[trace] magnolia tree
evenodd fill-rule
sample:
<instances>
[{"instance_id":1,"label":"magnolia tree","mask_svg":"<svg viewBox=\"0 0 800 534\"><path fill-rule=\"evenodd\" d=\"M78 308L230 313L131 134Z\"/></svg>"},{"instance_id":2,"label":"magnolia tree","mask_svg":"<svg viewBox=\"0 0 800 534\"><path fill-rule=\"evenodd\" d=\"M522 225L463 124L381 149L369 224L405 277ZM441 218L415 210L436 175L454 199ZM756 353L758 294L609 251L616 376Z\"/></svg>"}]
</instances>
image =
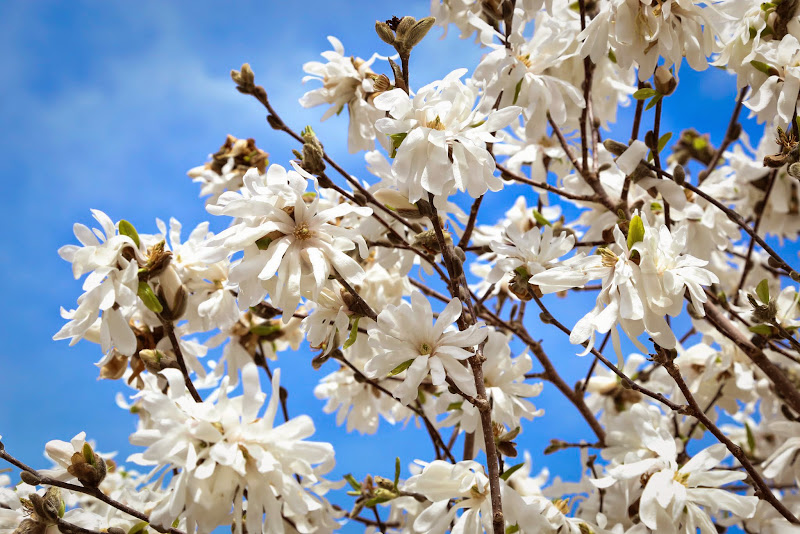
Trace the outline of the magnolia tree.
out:
<instances>
[{"instance_id":1,"label":"magnolia tree","mask_svg":"<svg viewBox=\"0 0 800 534\"><path fill-rule=\"evenodd\" d=\"M270 163L255 141L230 137L205 165L189 170L210 214L223 220L228 229L213 234L205 222L183 237L179 221L157 222L154 234L94 210L97 229L75 224L76 244L59 250L84 290L55 339L88 340L101 345L100 377L121 380L130 390L118 402L139 417L130 443L140 448L124 465L97 451L85 434L46 445L50 468L28 467L0 445L0 458L18 468L21 482L0 474L0 529L21 534L207 533L222 525L236 533L330 532L360 523L367 532L418 533L715 533L730 528L756 533L800 533L800 364L798 272L784 242L800 233L800 155L797 108L800 85L800 18L797 1L601 0L597 2L537 0L434 0L429 18L395 17L374 26L385 47L368 60L348 56L334 37L323 61L304 65L310 88L299 104L349 116L348 149L364 155L370 175L357 176L340 166L309 127L298 131L282 119L247 64L231 73L236 89L266 107L269 126L299 143L289 167ZM359 479L324 477L336 463L333 445L313 440L314 421L292 412L275 363L307 343L315 352L311 365L321 373L315 394L348 432L375 433L381 425L415 422L431 437L432 456ZM713 147L707 134L688 129L673 137L661 130L662 107L676 91L683 60L695 71L714 66L734 74L739 93L722 144ZM585 421L585 440L569 444L555 432L545 454L580 448L581 479L568 483L532 472L530 456L519 460L515 440L522 431L537 432L535 398L545 386L563 394L563 410L575 410ZM472 40L486 52L471 72L460 68L436 81L414 79L414 49L435 23ZM550 293L585 307L575 325L560 321ZM501 199L520 194L502 213L481 213L484 197L506 190ZM750 143L738 120L744 111L764 125L762 139ZM539 340L567 336L575 348L553 359ZM581 360L591 369L574 387L562 375ZM635 105L632 125L616 125L617 107ZM330 503L336 491L351 496L347 507Z\"/></svg>"}]
</instances>

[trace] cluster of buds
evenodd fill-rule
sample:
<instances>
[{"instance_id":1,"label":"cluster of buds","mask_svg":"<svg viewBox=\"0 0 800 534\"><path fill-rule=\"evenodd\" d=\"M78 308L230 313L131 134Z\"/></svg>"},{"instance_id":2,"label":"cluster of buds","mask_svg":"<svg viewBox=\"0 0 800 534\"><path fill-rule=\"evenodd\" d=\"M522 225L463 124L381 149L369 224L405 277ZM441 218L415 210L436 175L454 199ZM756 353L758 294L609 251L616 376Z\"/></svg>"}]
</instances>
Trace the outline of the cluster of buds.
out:
<instances>
[{"instance_id":1,"label":"cluster of buds","mask_svg":"<svg viewBox=\"0 0 800 534\"><path fill-rule=\"evenodd\" d=\"M65 504L61 497L61 492L59 488L53 487L49 487L43 496L34 493L29 496L29 499L22 499L22 504L30 516L21 522L13 534L44 534L49 526L58 524L65 511Z\"/></svg>"},{"instance_id":2,"label":"cluster of buds","mask_svg":"<svg viewBox=\"0 0 800 534\"><path fill-rule=\"evenodd\" d=\"M406 16L401 18L395 17L384 22L376 21L375 28L378 35L384 42L394 47L401 58L408 58L412 49L423 39L435 22L435 17L428 17L418 20L410 16Z\"/></svg>"}]
</instances>

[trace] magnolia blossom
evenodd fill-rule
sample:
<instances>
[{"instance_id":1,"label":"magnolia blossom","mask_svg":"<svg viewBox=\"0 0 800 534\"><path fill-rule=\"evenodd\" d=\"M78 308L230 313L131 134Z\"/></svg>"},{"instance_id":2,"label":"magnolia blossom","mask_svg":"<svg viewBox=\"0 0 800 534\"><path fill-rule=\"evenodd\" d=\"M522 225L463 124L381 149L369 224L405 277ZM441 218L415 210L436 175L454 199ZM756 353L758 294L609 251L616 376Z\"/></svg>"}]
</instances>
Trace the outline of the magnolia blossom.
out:
<instances>
[{"instance_id":1,"label":"magnolia blossom","mask_svg":"<svg viewBox=\"0 0 800 534\"><path fill-rule=\"evenodd\" d=\"M531 277L546 270L547 266L554 266L557 259L566 254L574 247L575 236L564 232L554 235L553 226L546 225L542 231L537 227L522 234L516 226L512 225L505 230L509 243L495 241L490 244L491 249L497 254L498 258L487 279L490 284L499 281L503 274L519 270L523 271L525 276Z\"/></svg>"},{"instance_id":2,"label":"magnolia blossom","mask_svg":"<svg viewBox=\"0 0 800 534\"><path fill-rule=\"evenodd\" d=\"M123 355L132 355L136 347L136 339L120 306L127 307L128 315L137 301L138 268L146 262L138 244L131 237L117 233L116 226L106 214L98 210L91 210L94 217L100 224L103 230L91 229L79 223L74 224L75 235L83 246L66 245L59 249L59 256L72 263L73 273L76 279L90 272L83 284L84 293L78 300L78 309L70 311L62 310L62 316L70 321L52 337L56 340L69 338L72 345L88 334L96 341L100 341L104 354L113 346ZM99 312L103 312L98 331L95 327Z\"/></svg>"},{"instance_id":3,"label":"magnolia blossom","mask_svg":"<svg viewBox=\"0 0 800 534\"><path fill-rule=\"evenodd\" d=\"M303 78L303 82L311 80L321 80L323 87L305 93L299 102L302 106L307 108L325 104L331 105L321 119L323 121L340 112L347 106L350 120L348 137L349 151L353 153L363 150L371 150L376 135L374 124L383 114L367 101L367 96L374 91L373 82L374 73L370 70L370 66L379 57L376 53L367 61L354 57L345 57L343 44L335 37L329 35L328 39L334 49L321 53L328 63L310 62L303 64L303 70L310 75Z\"/></svg>"},{"instance_id":4,"label":"magnolia blossom","mask_svg":"<svg viewBox=\"0 0 800 534\"><path fill-rule=\"evenodd\" d=\"M344 252L355 248L354 240L360 239L352 230L335 224L336 219L351 214L367 217L372 212L370 208L358 207L345 203L321 209L319 196L313 195L311 200L303 193L305 186L304 179L314 179L295 164L295 170L287 173L283 167L272 165L264 179L252 170L245 175L245 188L241 193L227 192L220 197L219 203L208 207L213 214L237 217L237 222L209 241L209 259L216 259L243 249L244 257L231 268L230 280L238 285L240 309L254 305L269 292L274 303L284 308L284 321L288 321L300 300L304 284L308 284L310 295L316 297L327 282L328 276L335 273L355 286L363 280L364 272L360 265ZM264 287L271 282L271 287Z\"/></svg>"},{"instance_id":5,"label":"magnolia blossom","mask_svg":"<svg viewBox=\"0 0 800 534\"><path fill-rule=\"evenodd\" d=\"M679 68L684 56L693 70L704 70L708 65L708 58L715 50L714 29L719 16L713 6L696 0L669 0L650 3L639 0L610 0L588 24L578 38L583 41L580 51L581 55L591 57L596 63L612 49L618 62L626 69L635 62L638 67L639 79L644 81L653 74L660 58L664 59L665 68L674 65Z\"/></svg>"},{"instance_id":6,"label":"magnolia blossom","mask_svg":"<svg viewBox=\"0 0 800 534\"><path fill-rule=\"evenodd\" d=\"M405 490L422 494L433 503L418 516L413 525L414 532L436 534L444 533L449 527L454 519L453 532L472 532L491 531L492 527L488 477L484 474L482 465L472 461L463 461L454 465L446 462L437 460L425 466L420 474L409 478L405 485ZM455 506L450 506L450 499L457 499ZM455 517L459 510L463 510L459 518Z\"/></svg>"},{"instance_id":7,"label":"magnolia blossom","mask_svg":"<svg viewBox=\"0 0 800 534\"><path fill-rule=\"evenodd\" d=\"M391 90L375 98L375 107L389 113L390 117L381 119L375 125L380 132L391 136L396 148L396 156L392 165L400 191L405 193L411 203L427 198L427 193L443 199L457 191L465 191L475 199L489 190L499 191L504 183L494 175L495 163L485 144L500 141L492 133L509 125L520 114L520 108L512 106L495 111L482 112L474 107L480 92L469 81L465 84L459 80L466 73L466 69L458 69L447 75L444 79L424 86L412 98L400 89Z\"/></svg>"},{"instance_id":8,"label":"magnolia blossom","mask_svg":"<svg viewBox=\"0 0 800 534\"><path fill-rule=\"evenodd\" d=\"M160 468L178 468L181 472L170 480L170 492L151 514L151 521L168 525L179 515L186 515L189 531L210 532L216 527L230 522L231 505L236 532L284 532L282 517L289 518L299 526L306 528L329 515L326 502L313 491L326 490L325 481L319 477L333 467L333 447L326 443L305 441L314 433L314 424L308 416L299 416L275 426L275 417L278 409L280 369L273 374L271 397L264 413L260 414L266 396L261 390L256 366L252 362L242 368L243 396L231 398L227 395L228 381L226 377L212 399L197 403L184 395L183 378L179 370L169 369L162 371L170 385L167 396L156 389L146 389L140 394L141 408L149 414L149 424L131 435L132 444L146 447L145 451L131 456L130 460L143 465L154 465ZM328 519L317 526L319 532L332 532L337 523ZM243 498L246 489L246 519L243 515Z\"/></svg>"},{"instance_id":9,"label":"magnolia blossom","mask_svg":"<svg viewBox=\"0 0 800 534\"><path fill-rule=\"evenodd\" d=\"M380 352L370 359L365 366L366 374L373 378L383 377L390 373L405 369L405 378L396 391L401 402L408 404L416 398L419 386L429 373L434 386L443 385L448 377L465 393L472 396L477 395L474 378L470 369L463 364L473 354L469 350L484 340L488 332L481 323L457 332L449 328L462 315L462 303L455 298L450 301L432 326L433 315L429 301L417 290L411 296L411 304L404 302L397 306L387 306L378 316L377 326L369 330L370 343Z\"/></svg>"}]
</instances>

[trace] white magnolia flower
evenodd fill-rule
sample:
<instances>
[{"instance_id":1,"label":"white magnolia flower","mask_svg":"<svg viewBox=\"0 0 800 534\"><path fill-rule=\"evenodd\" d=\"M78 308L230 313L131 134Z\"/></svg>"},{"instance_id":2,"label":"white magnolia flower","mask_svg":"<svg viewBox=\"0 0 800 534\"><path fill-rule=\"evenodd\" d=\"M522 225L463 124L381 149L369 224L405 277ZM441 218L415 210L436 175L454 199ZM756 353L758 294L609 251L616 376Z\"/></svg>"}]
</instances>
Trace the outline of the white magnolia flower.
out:
<instances>
[{"instance_id":1,"label":"white magnolia flower","mask_svg":"<svg viewBox=\"0 0 800 534\"><path fill-rule=\"evenodd\" d=\"M364 366L367 376L380 379L402 365L406 366L404 382L395 391L405 405L417 398L419 384L430 374L432 383L437 386L444 384L447 376L465 393L474 397L477 393L473 375L465 360L473 354L468 350L486 339L487 331L481 323L460 331L450 329L453 323L462 315L462 304L456 297L450 301L432 326L433 316L429 301L418 290L411 294L411 304L404 302L397 306L387 306L378 316L377 326L369 329L369 340L378 353Z\"/></svg>"},{"instance_id":2,"label":"white magnolia flower","mask_svg":"<svg viewBox=\"0 0 800 534\"><path fill-rule=\"evenodd\" d=\"M318 523L316 532L331 532L338 526L330 517L328 504L315 493L326 489L325 481L319 477L333 467L333 450L331 444L306 441L314 432L314 424L308 416L299 416L279 425L274 425L278 407L280 370L275 371L272 382L272 394L263 416L261 412L266 395L261 392L257 368L253 362L242 368L243 395L232 398L227 397L228 380L224 378L219 390L203 402L195 402L185 393L183 378L179 370L167 369L162 372L170 385L167 396L155 388L147 388L139 394L140 408L149 414L149 426L138 429L131 437L131 444L147 447L146 451L130 456L138 464L181 469L170 481L168 495L151 513L153 523L169 524L180 515L187 518L188 531L210 532L218 526L234 523L236 532L265 533L284 533L284 517L293 520L298 528L310 532L312 523ZM246 490L246 519L243 519L243 498Z\"/></svg>"},{"instance_id":3,"label":"white magnolia flower","mask_svg":"<svg viewBox=\"0 0 800 534\"><path fill-rule=\"evenodd\" d=\"M359 241L362 257L366 255L365 242L353 230L336 224L337 219L352 214L367 216L372 213L372 209L343 203L322 210L318 194L310 202L304 193L305 180L315 180L295 164L295 171L286 172L282 166L271 165L264 179L252 170L245 175L245 187L241 193L227 192L221 196L218 204L208 206L208 210L213 214L237 217L235 224L209 241L210 252L209 259L213 260L243 250L245 256L230 269L230 280L238 285L240 309L244 309L261 301L268 292L273 302L284 309L284 322L289 320L305 291L314 299L326 284L330 275L337 274L353 285L357 285L365 278L363 268L344 252L355 249L355 241Z\"/></svg>"},{"instance_id":4,"label":"white magnolia flower","mask_svg":"<svg viewBox=\"0 0 800 534\"><path fill-rule=\"evenodd\" d=\"M492 532L492 519L489 483L488 477L484 474L482 465L473 461L463 461L453 465L443 461L437 460L425 466L420 474L410 477L406 482L404 490L422 494L433 503L418 516L413 525L414 532L420 533L441 534L448 530L451 522L455 520L452 532L476 533L484 531ZM459 510L463 510L459 518L455 517ZM450 505L451 499L456 499L455 505Z\"/></svg>"},{"instance_id":5,"label":"white magnolia flower","mask_svg":"<svg viewBox=\"0 0 800 534\"><path fill-rule=\"evenodd\" d=\"M506 229L506 236L507 242L493 241L490 245L491 249L496 253L498 258L487 279L488 283L496 283L506 274L522 269L526 275L530 277L544 271L555 264L557 259L566 254L574 247L575 239L574 235L562 232L554 236L553 226L547 225L542 230L536 226L523 234L516 225L509 225Z\"/></svg>"},{"instance_id":6,"label":"white magnolia flower","mask_svg":"<svg viewBox=\"0 0 800 534\"><path fill-rule=\"evenodd\" d=\"M506 335L490 329L484 349L486 360L483 365L483 371L487 397L491 404L492 421L511 430L522 425L522 419L530 420L543 414L545 410L537 409L528 399L539 395L543 387L542 383L530 384L525 382L525 375L534 367L529 354L522 354L512 359L509 339ZM438 424L442 426L458 426L462 432L475 432L475 454L484 448L484 438L478 408L454 394L443 394L438 401L447 408L447 417Z\"/></svg>"},{"instance_id":7,"label":"white magnolia flower","mask_svg":"<svg viewBox=\"0 0 800 534\"><path fill-rule=\"evenodd\" d=\"M348 144L350 153L373 149L376 134L374 123L384 115L366 100L369 93L373 92L371 64L379 57L376 53L367 61L354 57L345 57L343 44L335 37L329 35L328 39L334 49L321 54L328 62L306 62L302 69L310 75L303 78L303 82L311 80L321 80L323 87L305 93L300 100L302 107L309 108L324 104L331 105L321 119L323 121L340 112L347 106L350 120L349 125Z\"/></svg>"},{"instance_id":8,"label":"white magnolia flower","mask_svg":"<svg viewBox=\"0 0 800 534\"><path fill-rule=\"evenodd\" d=\"M104 213L98 210L92 210L93 217L100 223L102 229L91 229L79 223L74 224L75 235L83 246L65 245L59 249L59 256L72 263L73 273L76 279L89 272L83 284L84 293L78 300L78 309L69 311L62 309L62 316L70 320L52 338L57 340L70 338L70 344L74 344L88 334L101 343L103 352L107 353L113 347L126 356L132 355L136 348L136 338L127 322L138 300L138 269L145 261L138 244L129 236L119 234L112 220ZM102 318L98 319L98 312L102 312ZM99 329L94 328L99 320Z\"/></svg>"},{"instance_id":9,"label":"white magnolia flower","mask_svg":"<svg viewBox=\"0 0 800 534\"><path fill-rule=\"evenodd\" d=\"M693 456L687 463L680 467L674 464L650 475L642 493L639 508L639 515L642 523L657 532L695 534L698 528L704 534L715 534L717 530L709 516L709 511L714 513L725 510L740 518L750 518L755 512L758 498L754 496L742 496L719 487L746 478L746 474L740 471L713 469L727 456L728 452L724 444L718 443L707 448Z\"/></svg>"},{"instance_id":10,"label":"white magnolia flower","mask_svg":"<svg viewBox=\"0 0 800 534\"><path fill-rule=\"evenodd\" d=\"M646 80L653 74L660 57L664 59L663 65L668 68L674 65L679 68L684 56L693 70L703 71L708 65L708 58L715 50L715 28L720 16L711 4L696 0L669 0L653 2L638 0L612 0L605 4L578 37L583 42L580 51L581 55L590 57L597 63L612 50L619 64L626 69L636 63L640 80Z\"/></svg>"},{"instance_id":11,"label":"white magnolia flower","mask_svg":"<svg viewBox=\"0 0 800 534\"><path fill-rule=\"evenodd\" d=\"M457 190L466 192L475 199L489 190L498 191L504 186L502 180L494 175L495 163L485 144L500 141L492 133L509 125L520 114L520 108L512 106L495 111L483 112L474 104L480 93L471 81L465 84L459 80L466 72L466 68L452 71L444 79L422 87L413 98L400 89L392 90L375 97L375 107L389 112L390 117L381 119L375 125L379 131L392 137L397 148L393 164L398 188L412 203L427 198L427 193L445 198Z\"/></svg>"}]
</instances>

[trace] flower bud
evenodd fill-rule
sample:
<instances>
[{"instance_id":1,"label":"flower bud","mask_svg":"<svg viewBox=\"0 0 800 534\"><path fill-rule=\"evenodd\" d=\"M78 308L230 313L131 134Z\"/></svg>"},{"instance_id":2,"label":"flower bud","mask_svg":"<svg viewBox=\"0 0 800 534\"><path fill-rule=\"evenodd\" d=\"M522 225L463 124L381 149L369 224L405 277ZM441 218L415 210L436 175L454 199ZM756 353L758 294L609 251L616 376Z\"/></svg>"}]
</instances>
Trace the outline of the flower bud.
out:
<instances>
[{"instance_id":1,"label":"flower bud","mask_svg":"<svg viewBox=\"0 0 800 534\"><path fill-rule=\"evenodd\" d=\"M34 486L41 484L41 479L38 475L28 471L21 471L20 476L21 480L25 483Z\"/></svg>"},{"instance_id":2,"label":"flower bud","mask_svg":"<svg viewBox=\"0 0 800 534\"><path fill-rule=\"evenodd\" d=\"M661 94L665 96L672 94L677 86L677 82L670 70L663 66L660 66L656 68L654 76L656 90Z\"/></svg>"},{"instance_id":3,"label":"flower bud","mask_svg":"<svg viewBox=\"0 0 800 534\"><path fill-rule=\"evenodd\" d=\"M673 180L679 185L683 185L685 181L685 170L682 165L678 164L673 171Z\"/></svg>"},{"instance_id":4,"label":"flower bud","mask_svg":"<svg viewBox=\"0 0 800 534\"><path fill-rule=\"evenodd\" d=\"M71 465L67 467L67 471L78 479L84 487L97 488L106 476L107 470L105 462L102 458L93 451L90 443L84 443L82 451L74 453L71 458Z\"/></svg>"},{"instance_id":5,"label":"flower bud","mask_svg":"<svg viewBox=\"0 0 800 534\"><path fill-rule=\"evenodd\" d=\"M248 63L244 63L239 71L231 70L231 77L240 92L247 93L253 89L254 85L254 74Z\"/></svg>"},{"instance_id":6,"label":"flower bud","mask_svg":"<svg viewBox=\"0 0 800 534\"><path fill-rule=\"evenodd\" d=\"M628 146L624 144L614 140L610 139L603 140L603 144L606 150L615 155L618 156L622 155L628 148Z\"/></svg>"},{"instance_id":7,"label":"flower bud","mask_svg":"<svg viewBox=\"0 0 800 534\"><path fill-rule=\"evenodd\" d=\"M161 314L171 320L175 320L181 317L186 311L187 300L188 294L174 266L169 263L158 276L158 288L157 293L164 309Z\"/></svg>"},{"instance_id":8,"label":"flower bud","mask_svg":"<svg viewBox=\"0 0 800 534\"><path fill-rule=\"evenodd\" d=\"M33 510L39 521L50 524L57 523L58 519L63 516L64 510L64 503L61 498L61 492L59 488L55 487L49 487L43 496L33 493L29 497Z\"/></svg>"},{"instance_id":9,"label":"flower bud","mask_svg":"<svg viewBox=\"0 0 800 534\"><path fill-rule=\"evenodd\" d=\"M179 365L174 352L167 350L168 351L163 351L151 349L144 349L139 352L139 357L147 370L151 373L156 374L168 368L179 369Z\"/></svg>"},{"instance_id":10,"label":"flower bud","mask_svg":"<svg viewBox=\"0 0 800 534\"><path fill-rule=\"evenodd\" d=\"M375 21L375 28L376 32L381 40L390 45L394 45L395 41L395 36L389 25L385 22L379 21Z\"/></svg>"}]
</instances>

